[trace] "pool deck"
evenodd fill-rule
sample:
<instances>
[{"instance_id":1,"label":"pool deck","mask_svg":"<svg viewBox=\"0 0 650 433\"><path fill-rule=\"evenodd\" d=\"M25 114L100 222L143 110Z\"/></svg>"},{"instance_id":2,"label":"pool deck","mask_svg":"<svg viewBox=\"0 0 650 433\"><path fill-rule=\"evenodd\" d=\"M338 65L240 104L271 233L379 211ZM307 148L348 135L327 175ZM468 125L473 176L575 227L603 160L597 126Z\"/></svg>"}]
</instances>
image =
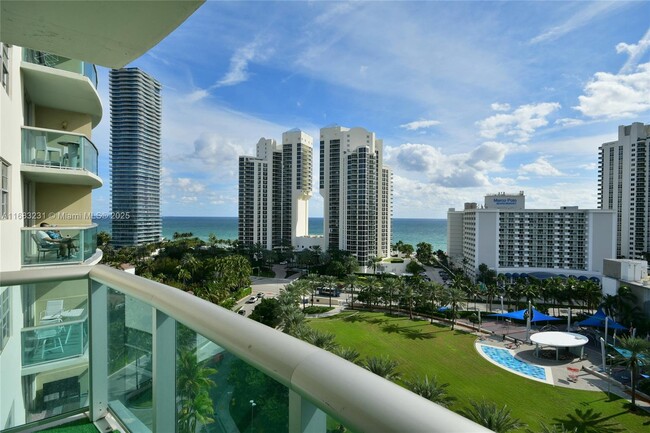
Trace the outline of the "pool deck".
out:
<instances>
[{"instance_id":1,"label":"pool deck","mask_svg":"<svg viewBox=\"0 0 650 433\"><path fill-rule=\"evenodd\" d=\"M540 358L534 356L535 344L522 344L515 348L511 341L502 341L502 336L491 336L483 335L476 340L476 349L480 350L479 344L509 349L512 354L521 360L542 367L551 368L552 386L558 386L580 390L595 391L608 391L627 399L631 399L630 394L626 393L619 385L613 384L593 373L600 371L600 353L590 349L585 349L585 359L559 360ZM573 382L568 380L569 374L568 367L578 369L577 380ZM650 402L637 397L637 405L650 411Z\"/></svg>"}]
</instances>

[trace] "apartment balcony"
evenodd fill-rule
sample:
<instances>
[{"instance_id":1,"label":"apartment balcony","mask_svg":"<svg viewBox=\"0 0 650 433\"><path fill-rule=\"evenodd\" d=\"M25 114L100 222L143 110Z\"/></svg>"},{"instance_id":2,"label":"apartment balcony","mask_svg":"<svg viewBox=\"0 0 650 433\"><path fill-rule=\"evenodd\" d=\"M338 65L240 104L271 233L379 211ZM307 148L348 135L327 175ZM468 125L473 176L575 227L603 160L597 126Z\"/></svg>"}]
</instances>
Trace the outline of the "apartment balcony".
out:
<instances>
[{"instance_id":1,"label":"apartment balcony","mask_svg":"<svg viewBox=\"0 0 650 433\"><path fill-rule=\"evenodd\" d=\"M53 54L25 48L23 50L23 61L30 63L44 66L79 74L86 76L94 86L96 89L98 85L97 73L95 65L87 62L71 59Z\"/></svg>"},{"instance_id":2,"label":"apartment balcony","mask_svg":"<svg viewBox=\"0 0 650 433\"><path fill-rule=\"evenodd\" d=\"M93 127L97 126L102 117L103 111L100 98L97 89L97 75L95 66L89 63L29 49L23 49L23 61L21 67L23 73L25 90L29 95L35 105L90 115Z\"/></svg>"},{"instance_id":3,"label":"apartment balcony","mask_svg":"<svg viewBox=\"0 0 650 433\"><path fill-rule=\"evenodd\" d=\"M56 266L98 262L101 257L101 251L97 251L97 223L88 226L68 227L47 227L47 229L57 231L62 238L52 240L55 242L44 240L46 233L45 227L25 227L21 229L22 245L22 263L23 267L32 266Z\"/></svg>"},{"instance_id":4,"label":"apartment balcony","mask_svg":"<svg viewBox=\"0 0 650 433\"><path fill-rule=\"evenodd\" d=\"M84 308L61 312L56 318L41 321L41 325L33 327L26 327L21 330L22 364L23 369L47 363L51 364L56 361L82 357L86 354L88 346L88 318ZM39 369L32 369L32 371L39 371Z\"/></svg>"},{"instance_id":5,"label":"apartment balcony","mask_svg":"<svg viewBox=\"0 0 650 433\"><path fill-rule=\"evenodd\" d=\"M103 183L98 174L98 151L95 145L83 135L60 131L29 127L22 127L22 165L21 170L28 179L43 183L61 183L71 185L85 185L94 188L101 187Z\"/></svg>"},{"instance_id":6,"label":"apartment balcony","mask_svg":"<svg viewBox=\"0 0 650 433\"><path fill-rule=\"evenodd\" d=\"M6 352L15 338L21 338L24 364L0 371L3 385L12 377L23 375L15 389L0 396L18 403L10 427L18 431L46 422L51 418L87 411L94 422L110 414L132 432L180 431L183 410L194 405L176 383L187 383L183 376L204 368L211 368L205 391L214 410L214 421L198 427L203 431L250 431L257 430L324 433L335 424L357 432L393 431L443 433L489 431L454 413L335 355L174 288L101 265L92 267L76 266L61 268L55 273L46 268L1 273L0 277L14 299L22 299L23 305L10 311L17 316L49 308L51 299L61 299L72 293L77 297L63 305L69 320L24 328L10 337ZM260 402L273 403L272 410L266 410ZM70 363L77 360L73 370Z\"/></svg>"}]
</instances>

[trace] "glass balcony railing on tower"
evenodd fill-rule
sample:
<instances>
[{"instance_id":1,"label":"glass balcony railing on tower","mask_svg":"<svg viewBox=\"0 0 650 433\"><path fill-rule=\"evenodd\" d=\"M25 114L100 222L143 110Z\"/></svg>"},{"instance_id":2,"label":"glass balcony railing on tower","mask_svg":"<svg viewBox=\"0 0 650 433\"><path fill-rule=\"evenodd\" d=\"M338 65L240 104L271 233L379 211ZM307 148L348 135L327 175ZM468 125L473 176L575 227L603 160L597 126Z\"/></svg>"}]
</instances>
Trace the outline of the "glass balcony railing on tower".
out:
<instances>
[{"instance_id":1,"label":"glass balcony railing on tower","mask_svg":"<svg viewBox=\"0 0 650 433\"><path fill-rule=\"evenodd\" d=\"M70 72L81 74L89 78L96 89L98 84L97 77L97 72L94 64L78 60L68 58L45 52L25 48L23 51L23 60L27 62Z\"/></svg>"},{"instance_id":2,"label":"glass balcony railing on tower","mask_svg":"<svg viewBox=\"0 0 650 433\"><path fill-rule=\"evenodd\" d=\"M59 131L36 128L22 127L22 163L26 164L61 169L86 170L98 176L98 151L94 144L83 135Z\"/></svg>"},{"instance_id":3,"label":"glass balcony railing on tower","mask_svg":"<svg viewBox=\"0 0 650 433\"><path fill-rule=\"evenodd\" d=\"M22 266L60 265L67 264L78 264L84 262L94 255L97 249L97 224L87 226L69 227L60 227L56 226L25 228L22 229Z\"/></svg>"},{"instance_id":4,"label":"glass balcony railing on tower","mask_svg":"<svg viewBox=\"0 0 650 433\"><path fill-rule=\"evenodd\" d=\"M21 332L22 338L22 363L23 367L31 366L54 361L82 356L86 351L88 343L88 322L85 308L68 310L51 319L41 320L39 326L28 328L23 328Z\"/></svg>"}]
</instances>

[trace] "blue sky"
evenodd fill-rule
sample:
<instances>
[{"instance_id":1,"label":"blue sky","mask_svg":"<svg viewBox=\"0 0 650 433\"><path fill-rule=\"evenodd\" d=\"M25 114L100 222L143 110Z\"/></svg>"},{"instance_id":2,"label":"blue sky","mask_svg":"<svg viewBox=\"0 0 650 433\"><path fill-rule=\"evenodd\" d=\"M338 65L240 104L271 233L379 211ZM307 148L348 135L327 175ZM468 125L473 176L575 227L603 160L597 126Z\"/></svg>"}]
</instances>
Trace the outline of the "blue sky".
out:
<instances>
[{"instance_id":1,"label":"blue sky","mask_svg":"<svg viewBox=\"0 0 650 433\"><path fill-rule=\"evenodd\" d=\"M282 132L297 127L314 136L317 156L319 128L331 124L365 127L384 140L386 162L394 171L394 217L445 218L448 207L462 208L464 201L482 202L485 193L525 191L529 208L556 208L564 205L597 208L597 161L599 144L616 139L618 125L639 121L650 124L650 2L233 2L207 1L196 13L151 51L133 63L163 83L163 142L162 215L237 216L237 156L252 155L259 137L280 139ZM106 184L93 194L94 211L110 211L108 70L100 68L100 91L106 114L92 136L100 151L100 174ZM321 216L323 203L315 184L310 215ZM318 160L314 159L314 182L317 178Z\"/></svg>"}]
</instances>

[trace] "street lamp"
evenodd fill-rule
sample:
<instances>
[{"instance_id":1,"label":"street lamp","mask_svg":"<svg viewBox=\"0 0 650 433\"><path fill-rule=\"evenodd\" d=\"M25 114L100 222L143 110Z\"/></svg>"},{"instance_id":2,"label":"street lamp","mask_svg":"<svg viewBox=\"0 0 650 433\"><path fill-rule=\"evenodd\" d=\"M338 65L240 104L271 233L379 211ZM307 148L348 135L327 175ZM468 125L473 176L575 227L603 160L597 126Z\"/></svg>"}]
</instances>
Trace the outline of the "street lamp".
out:
<instances>
[{"instance_id":1,"label":"street lamp","mask_svg":"<svg viewBox=\"0 0 650 433\"><path fill-rule=\"evenodd\" d=\"M254 400L250 400L251 408L251 427L250 429L251 433L253 432L253 424L254 408L256 405L255 401Z\"/></svg>"}]
</instances>

